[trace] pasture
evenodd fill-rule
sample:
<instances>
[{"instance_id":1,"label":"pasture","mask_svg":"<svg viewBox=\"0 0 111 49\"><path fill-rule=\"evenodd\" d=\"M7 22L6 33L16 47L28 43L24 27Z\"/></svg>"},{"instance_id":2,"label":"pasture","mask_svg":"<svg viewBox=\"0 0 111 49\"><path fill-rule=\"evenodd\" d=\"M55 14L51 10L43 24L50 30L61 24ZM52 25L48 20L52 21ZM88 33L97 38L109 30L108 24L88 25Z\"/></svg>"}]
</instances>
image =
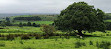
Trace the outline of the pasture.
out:
<instances>
[{"instance_id":1,"label":"pasture","mask_svg":"<svg viewBox=\"0 0 111 49\"><path fill-rule=\"evenodd\" d=\"M77 38L77 36L70 36L70 38L68 39L65 38L65 36L62 36L60 39L60 36L52 36L47 39L42 38L40 39L35 39L35 37L31 37L30 39L26 39L25 41L25 39L21 39L21 37L17 37L13 39L15 40L10 40L2 39L4 38L0 37L0 49L98 49L98 48L100 49L111 48L111 46L106 47L103 45L107 45L107 42L111 43L111 38L110 40L111 36L111 31L107 31L107 33L104 33L96 31L96 32L91 33L87 33L87 32L84 34L88 35L92 35L94 36L86 37L88 36L84 37L82 38L84 39ZM0 34L4 35L15 34L22 34L37 33L41 33L39 34L43 33L40 29L40 27L32 27L26 26L22 27L14 26L6 26L8 27L3 27L6 29L1 29L0 32L1 32ZM105 43L105 44L102 43L106 42Z\"/></svg>"},{"instance_id":2,"label":"pasture","mask_svg":"<svg viewBox=\"0 0 111 49\"><path fill-rule=\"evenodd\" d=\"M60 38L58 36L56 37L51 37L48 39L36 39L34 38L26 40L22 40L18 37L19 38L15 38L15 40L10 40L12 41L8 40L0 40L0 49L98 49L98 48L102 49L105 48L98 45L101 44L101 42L110 42L111 44L111 38L110 40L111 36L105 37L84 37L84 39L74 38L76 37L71 36L70 39L65 39L64 37ZM111 46L108 46L108 48L111 48Z\"/></svg>"},{"instance_id":3,"label":"pasture","mask_svg":"<svg viewBox=\"0 0 111 49\"><path fill-rule=\"evenodd\" d=\"M33 23L40 24L52 24L54 22L52 21L30 21L29 22ZM12 23L15 24L19 24L20 22L25 23L27 23L29 21L27 21L16 21Z\"/></svg>"}]
</instances>

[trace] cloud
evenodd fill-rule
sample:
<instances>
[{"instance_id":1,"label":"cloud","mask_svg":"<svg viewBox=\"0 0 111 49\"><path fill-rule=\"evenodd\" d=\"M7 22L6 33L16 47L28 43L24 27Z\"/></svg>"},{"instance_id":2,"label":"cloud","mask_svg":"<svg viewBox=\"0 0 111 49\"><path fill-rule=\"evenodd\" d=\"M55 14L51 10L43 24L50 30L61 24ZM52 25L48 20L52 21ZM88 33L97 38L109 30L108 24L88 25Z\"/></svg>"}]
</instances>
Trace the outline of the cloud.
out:
<instances>
[{"instance_id":1,"label":"cloud","mask_svg":"<svg viewBox=\"0 0 111 49\"><path fill-rule=\"evenodd\" d=\"M75 2L84 1L91 5L93 5L97 8L99 8L106 12L111 12L111 9L110 4L111 6L110 0L0 0L0 13L60 13L60 11L64 9L69 5Z\"/></svg>"}]
</instances>

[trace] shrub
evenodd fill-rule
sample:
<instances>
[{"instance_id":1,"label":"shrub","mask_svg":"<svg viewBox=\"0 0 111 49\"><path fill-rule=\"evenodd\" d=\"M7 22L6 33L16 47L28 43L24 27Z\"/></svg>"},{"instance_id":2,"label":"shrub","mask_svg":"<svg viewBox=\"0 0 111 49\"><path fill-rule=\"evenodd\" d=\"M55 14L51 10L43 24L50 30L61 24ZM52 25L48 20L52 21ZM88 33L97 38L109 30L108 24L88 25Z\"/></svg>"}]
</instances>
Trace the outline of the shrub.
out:
<instances>
[{"instance_id":1,"label":"shrub","mask_svg":"<svg viewBox=\"0 0 111 49\"><path fill-rule=\"evenodd\" d=\"M30 39L29 35L25 34L27 35L23 35L22 34L21 39Z\"/></svg>"},{"instance_id":2,"label":"shrub","mask_svg":"<svg viewBox=\"0 0 111 49\"><path fill-rule=\"evenodd\" d=\"M107 49L111 49L109 47L111 44L110 42L102 41L99 46L99 48Z\"/></svg>"},{"instance_id":3,"label":"shrub","mask_svg":"<svg viewBox=\"0 0 111 49\"><path fill-rule=\"evenodd\" d=\"M23 41L20 41L21 44L23 44Z\"/></svg>"},{"instance_id":4,"label":"shrub","mask_svg":"<svg viewBox=\"0 0 111 49\"><path fill-rule=\"evenodd\" d=\"M33 23L32 26L36 27L36 23Z\"/></svg>"},{"instance_id":5,"label":"shrub","mask_svg":"<svg viewBox=\"0 0 111 49\"><path fill-rule=\"evenodd\" d=\"M19 27L23 27L23 25L20 21L19 26Z\"/></svg>"},{"instance_id":6,"label":"shrub","mask_svg":"<svg viewBox=\"0 0 111 49\"><path fill-rule=\"evenodd\" d=\"M42 31L51 36L53 36L53 33L56 31L54 27L52 26L46 25L42 25L41 31Z\"/></svg>"},{"instance_id":7,"label":"shrub","mask_svg":"<svg viewBox=\"0 0 111 49\"><path fill-rule=\"evenodd\" d=\"M0 43L0 47L5 47L5 43Z\"/></svg>"},{"instance_id":8,"label":"shrub","mask_svg":"<svg viewBox=\"0 0 111 49\"><path fill-rule=\"evenodd\" d=\"M63 35L65 36L64 37L67 39L71 38L69 37L71 36L67 33Z\"/></svg>"},{"instance_id":9,"label":"shrub","mask_svg":"<svg viewBox=\"0 0 111 49\"><path fill-rule=\"evenodd\" d=\"M49 37L49 35L47 35L43 36L44 39L48 39Z\"/></svg>"},{"instance_id":10,"label":"shrub","mask_svg":"<svg viewBox=\"0 0 111 49\"><path fill-rule=\"evenodd\" d=\"M0 40L6 40L8 38L4 37L1 37Z\"/></svg>"},{"instance_id":11,"label":"shrub","mask_svg":"<svg viewBox=\"0 0 111 49\"><path fill-rule=\"evenodd\" d=\"M41 37L41 35L40 34L36 34L35 38L38 39L42 38Z\"/></svg>"},{"instance_id":12,"label":"shrub","mask_svg":"<svg viewBox=\"0 0 111 49\"><path fill-rule=\"evenodd\" d=\"M31 26L32 25L31 22L27 22L27 26Z\"/></svg>"},{"instance_id":13,"label":"shrub","mask_svg":"<svg viewBox=\"0 0 111 49\"><path fill-rule=\"evenodd\" d=\"M27 47L25 48L23 49L34 49L36 48Z\"/></svg>"},{"instance_id":14,"label":"shrub","mask_svg":"<svg viewBox=\"0 0 111 49\"><path fill-rule=\"evenodd\" d=\"M111 44L111 43L106 41L102 41L100 44L97 42L96 41L96 46L99 48L107 49L111 49L109 47Z\"/></svg>"},{"instance_id":15,"label":"shrub","mask_svg":"<svg viewBox=\"0 0 111 49\"><path fill-rule=\"evenodd\" d=\"M78 40L75 44L75 48L78 48L82 46L86 46L86 44L79 41Z\"/></svg>"},{"instance_id":16,"label":"shrub","mask_svg":"<svg viewBox=\"0 0 111 49\"><path fill-rule=\"evenodd\" d=\"M99 43L97 42L96 41L96 46L99 47Z\"/></svg>"},{"instance_id":17,"label":"shrub","mask_svg":"<svg viewBox=\"0 0 111 49\"><path fill-rule=\"evenodd\" d=\"M91 41L88 43L91 45L93 45L93 42Z\"/></svg>"},{"instance_id":18,"label":"shrub","mask_svg":"<svg viewBox=\"0 0 111 49\"><path fill-rule=\"evenodd\" d=\"M10 34L6 36L7 38L7 40L14 40L14 35L12 34Z\"/></svg>"},{"instance_id":19,"label":"shrub","mask_svg":"<svg viewBox=\"0 0 111 49\"><path fill-rule=\"evenodd\" d=\"M106 34L106 36L111 36L108 34Z\"/></svg>"},{"instance_id":20,"label":"shrub","mask_svg":"<svg viewBox=\"0 0 111 49\"><path fill-rule=\"evenodd\" d=\"M3 27L7 27L6 26L5 22L6 23L4 20L3 23L2 21L0 25Z\"/></svg>"},{"instance_id":21,"label":"shrub","mask_svg":"<svg viewBox=\"0 0 111 49\"><path fill-rule=\"evenodd\" d=\"M23 26L27 26L27 24L25 23L23 23Z\"/></svg>"}]
</instances>

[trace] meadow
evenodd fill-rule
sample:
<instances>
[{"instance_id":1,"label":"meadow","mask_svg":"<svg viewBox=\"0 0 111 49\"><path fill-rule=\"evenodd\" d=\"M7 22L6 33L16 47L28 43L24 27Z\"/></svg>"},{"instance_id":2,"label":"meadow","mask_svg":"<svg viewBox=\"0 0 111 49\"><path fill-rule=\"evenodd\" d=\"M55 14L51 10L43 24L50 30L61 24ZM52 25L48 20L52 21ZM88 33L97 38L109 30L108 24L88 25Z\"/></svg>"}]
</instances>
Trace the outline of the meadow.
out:
<instances>
[{"instance_id":1,"label":"meadow","mask_svg":"<svg viewBox=\"0 0 111 49\"><path fill-rule=\"evenodd\" d=\"M53 33L59 33L59 35L49 36L47 37L49 38L44 38L48 36L46 35L45 37L44 35L40 36L38 36L45 33L42 31L41 30L42 27L26 26L21 27L17 26L5 26L7 27L0 26L0 28L4 28L2 29L0 29L0 49L110 49L111 47L111 32L110 30L106 30L106 33L101 32L97 31L95 32L89 33L86 31L82 31L87 33L83 33L88 36L83 36L83 38L81 38L78 36L72 35L68 36L68 39L67 36L64 34L67 32L62 32L59 30L56 32ZM53 23L55 21L50 20L49 22L47 18L46 20L44 16L43 20L39 21L31 21L29 22L34 23L42 25L44 24L49 25ZM19 24L21 22L23 23L27 23L29 21L22 21L17 20L12 23L14 24ZM105 20L105 22L110 22L111 20ZM13 18L12 16L11 18ZM62 34L64 35L61 35Z\"/></svg>"},{"instance_id":2,"label":"meadow","mask_svg":"<svg viewBox=\"0 0 111 49\"><path fill-rule=\"evenodd\" d=\"M51 37L48 39L36 39L34 38L25 40L21 40L20 37L16 38L13 40L0 40L0 49L96 49L100 48L101 49L106 49L104 47L100 47L104 45L99 46L100 43L103 42L110 42L111 44L111 38L110 40L111 36L106 37L108 36L102 37L85 37L82 39L77 38L73 36L70 37L70 39L67 39L63 37L61 38L58 37L60 36L54 36L56 37ZM111 46L108 46L108 48L111 48Z\"/></svg>"},{"instance_id":3,"label":"meadow","mask_svg":"<svg viewBox=\"0 0 111 49\"><path fill-rule=\"evenodd\" d=\"M40 24L52 24L54 22L52 21L30 21L29 22L33 23ZM29 21L15 21L13 24L19 24L20 22L25 23L27 23Z\"/></svg>"},{"instance_id":4,"label":"meadow","mask_svg":"<svg viewBox=\"0 0 111 49\"><path fill-rule=\"evenodd\" d=\"M103 45L107 45L107 42L111 43L111 38L110 40L111 36L111 31L107 31L107 33L104 33L96 31L97 32L89 33L84 33L87 35L94 35L92 36L87 37L87 36L82 38L82 39L76 37L78 36L70 36L70 38L68 39L64 37L66 36L59 37L61 36L52 36L47 39L42 38L40 39L35 39L35 37L31 37L30 39L21 39L21 37L17 37L13 39L15 40L10 40L2 39L4 38L0 37L0 49L99 49L97 48L102 49L109 48L107 49L111 48L111 46L106 47ZM14 26L9 26L5 27L7 29L0 29L1 34L0 32L0 34L4 35L15 34L22 34L37 33L41 33L39 34L43 33L40 29L40 27L32 27L26 26L22 27ZM102 44L100 43L105 43L106 41L106 44Z\"/></svg>"}]
</instances>

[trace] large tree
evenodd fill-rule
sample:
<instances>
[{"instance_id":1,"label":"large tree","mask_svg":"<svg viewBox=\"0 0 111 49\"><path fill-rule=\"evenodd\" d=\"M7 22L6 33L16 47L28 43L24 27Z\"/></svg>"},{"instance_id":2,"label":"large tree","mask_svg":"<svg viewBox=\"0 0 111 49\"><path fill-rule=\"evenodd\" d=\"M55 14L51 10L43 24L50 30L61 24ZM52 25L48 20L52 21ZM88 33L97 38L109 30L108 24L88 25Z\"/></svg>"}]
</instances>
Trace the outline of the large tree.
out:
<instances>
[{"instance_id":1,"label":"large tree","mask_svg":"<svg viewBox=\"0 0 111 49\"><path fill-rule=\"evenodd\" d=\"M76 2L78 3L73 3L73 4L68 6L66 9L62 10L59 16L58 16L57 20L54 21L55 26L59 29L65 31L72 31L77 30L79 35L81 35L82 37L83 33L82 35L82 30L91 32L96 31L105 31L105 25L103 20L105 15L103 11L99 9L94 8L94 6L90 5L86 4L88 3L82 2Z\"/></svg>"}]
</instances>

